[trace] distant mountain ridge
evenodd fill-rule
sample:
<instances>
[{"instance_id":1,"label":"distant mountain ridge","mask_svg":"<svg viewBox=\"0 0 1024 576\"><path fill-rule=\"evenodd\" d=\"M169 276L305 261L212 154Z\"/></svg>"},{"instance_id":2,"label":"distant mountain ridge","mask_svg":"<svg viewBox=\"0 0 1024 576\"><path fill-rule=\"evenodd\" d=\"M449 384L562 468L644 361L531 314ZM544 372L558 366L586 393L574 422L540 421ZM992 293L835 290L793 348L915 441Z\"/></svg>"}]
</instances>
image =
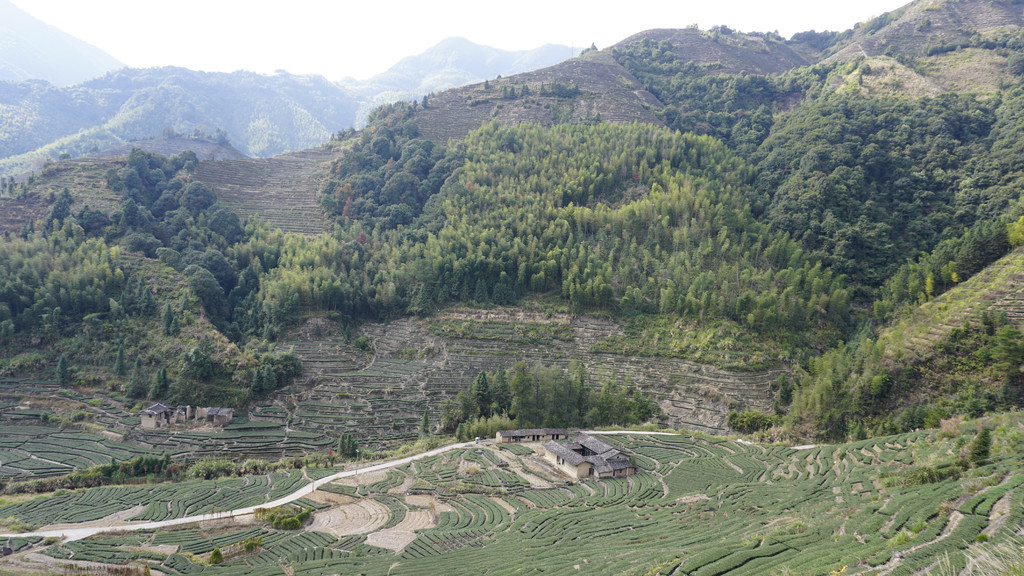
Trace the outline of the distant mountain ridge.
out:
<instances>
[{"instance_id":1,"label":"distant mountain ridge","mask_svg":"<svg viewBox=\"0 0 1024 576\"><path fill-rule=\"evenodd\" d=\"M581 50L562 45L548 44L532 50L507 51L474 43L464 38L454 37L444 40L419 55L406 57L386 71L360 84L360 91L370 94L388 91L426 93L448 89L500 75L507 76L546 67L558 62L578 55Z\"/></svg>"},{"instance_id":2,"label":"distant mountain ridge","mask_svg":"<svg viewBox=\"0 0 1024 576\"><path fill-rule=\"evenodd\" d=\"M369 112L381 104L404 100L416 100L427 94L437 93L486 80L528 72L551 66L578 55L582 49L549 43L536 49L510 51L477 44L461 37L452 37L444 40L420 54L404 58L386 71L362 82L349 79L341 81L364 96L365 102L361 108L356 123L361 126Z\"/></svg>"},{"instance_id":3,"label":"distant mountain ridge","mask_svg":"<svg viewBox=\"0 0 1024 576\"><path fill-rule=\"evenodd\" d=\"M123 63L103 51L33 17L20 9L8 0L0 0L0 81L17 81L40 79L59 86L75 84L123 67Z\"/></svg>"},{"instance_id":4,"label":"distant mountain ridge","mask_svg":"<svg viewBox=\"0 0 1024 576\"><path fill-rule=\"evenodd\" d=\"M62 152L75 157L125 145L131 141L147 139L167 133L224 136L246 156L268 156L314 147L328 140L334 132L352 125L360 97L320 76L295 76L285 73L269 76L249 72L211 73L168 67L149 69L124 69L76 86L61 88L37 81L0 85L0 106L7 108L6 125L0 129L0 172L16 173L33 169L38 157L57 158Z\"/></svg>"},{"instance_id":5,"label":"distant mountain ridge","mask_svg":"<svg viewBox=\"0 0 1024 576\"><path fill-rule=\"evenodd\" d=\"M421 55L408 58L366 83L338 84L319 76L302 76L280 73L270 76L241 71L231 73L201 72L175 67L117 70L73 86L60 87L39 79L0 83L0 105L6 112L0 119L0 174L14 174L35 170L42 161L68 154L74 157L127 147L133 141L154 138L166 133L225 136L241 153L253 157L268 157L319 146L337 132L358 125L372 109L383 103L412 99L470 82L547 66L568 57L570 48L550 44L534 50L508 51L477 45L463 39L447 39Z\"/></svg>"}]
</instances>

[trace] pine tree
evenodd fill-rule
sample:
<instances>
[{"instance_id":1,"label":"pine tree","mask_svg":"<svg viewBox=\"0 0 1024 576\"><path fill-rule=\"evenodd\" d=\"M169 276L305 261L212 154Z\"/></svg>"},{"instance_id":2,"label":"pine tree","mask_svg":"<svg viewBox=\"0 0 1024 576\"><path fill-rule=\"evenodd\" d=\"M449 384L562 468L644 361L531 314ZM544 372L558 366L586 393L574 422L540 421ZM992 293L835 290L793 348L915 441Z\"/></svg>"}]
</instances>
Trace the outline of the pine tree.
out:
<instances>
[{"instance_id":1,"label":"pine tree","mask_svg":"<svg viewBox=\"0 0 1024 576\"><path fill-rule=\"evenodd\" d=\"M250 386L251 391L253 395L262 395L271 392L277 388L277 376L272 367L268 365L255 369L253 380Z\"/></svg>"},{"instance_id":2,"label":"pine tree","mask_svg":"<svg viewBox=\"0 0 1024 576\"><path fill-rule=\"evenodd\" d=\"M991 431L986 427L982 427L972 442L969 447L969 460L976 466L981 466L986 464L990 455L991 445Z\"/></svg>"},{"instance_id":3,"label":"pine tree","mask_svg":"<svg viewBox=\"0 0 1024 576\"><path fill-rule=\"evenodd\" d=\"M166 393L169 387L169 383L166 368L160 368L157 372L149 391L149 397L155 399L163 397Z\"/></svg>"},{"instance_id":4,"label":"pine tree","mask_svg":"<svg viewBox=\"0 0 1024 576\"><path fill-rule=\"evenodd\" d=\"M490 416L492 397L487 376L485 372L481 371L471 385L471 393L473 394L481 415L485 417Z\"/></svg>"},{"instance_id":5,"label":"pine tree","mask_svg":"<svg viewBox=\"0 0 1024 576\"><path fill-rule=\"evenodd\" d=\"M139 309L141 314L147 316L155 314L157 308L157 304L152 291L148 286L140 283L141 287L141 291L139 301Z\"/></svg>"},{"instance_id":6,"label":"pine tree","mask_svg":"<svg viewBox=\"0 0 1024 576\"><path fill-rule=\"evenodd\" d=\"M223 562L223 557L222 552L220 548L214 548L210 555L210 563L215 565Z\"/></svg>"},{"instance_id":7,"label":"pine tree","mask_svg":"<svg viewBox=\"0 0 1024 576\"><path fill-rule=\"evenodd\" d=\"M68 365L68 361L65 354L61 354L58 360L55 373L58 385L62 387L67 386L70 382L70 370Z\"/></svg>"},{"instance_id":8,"label":"pine tree","mask_svg":"<svg viewBox=\"0 0 1024 576\"><path fill-rule=\"evenodd\" d=\"M172 335L172 325L175 317L173 311L169 302L167 302L162 312L163 331L164 335Z\"/></svg>"},{"instance_id":9,"label":"pine tree","mask_svg":"<svg viewBox=\"0 0 1024 576\"><path fill-rule=\"evenodd\" d=\"M358 451L358 445L354 437L349 434L344 434L339 438L338 451L341 456L348 457L355 457Z\"/></svg>"},{"instance_id":10,"label":"pine tree","mask_svg":"<svg viewBox=\"0 0 1024 576\"><path fill-rule=\"evenodd\" d=\"M124 346L123 341L118 348L114 365L114 370L115 374L119 377L123 377L126 371L125 356Z\"/></svg>"},{"instance_id":11,"label":"pine tree","mask_svg":"<svg viewBox=\"0 0 1024 576\"><path fill-rule=\"evenodd\" d=\"M428 409L424 409L423 417L422 419L420 431L421 436L429 436L430 434L429 422Z\"/></svg>"},{"instance_id":12,"label":"pine tree","mask_svg":"<svg viewBox=\"0 0 1024 576\"><path fill-rule=\"evenodd\" d=\"M131 375L127 392L128 395L133 398L139 398L144 397L147 391L142 373L142 361L141 357L137 357Z\"/></svg>"}]
</instances>

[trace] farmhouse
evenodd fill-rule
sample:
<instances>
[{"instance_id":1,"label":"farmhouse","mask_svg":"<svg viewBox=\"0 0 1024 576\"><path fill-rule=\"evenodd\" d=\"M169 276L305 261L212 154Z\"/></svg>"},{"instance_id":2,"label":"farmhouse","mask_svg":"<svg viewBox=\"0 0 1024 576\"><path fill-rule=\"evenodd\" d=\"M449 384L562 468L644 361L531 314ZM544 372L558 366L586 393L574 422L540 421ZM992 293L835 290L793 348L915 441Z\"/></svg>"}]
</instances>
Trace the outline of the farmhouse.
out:
<instances>
[{"instance_id":1,"label":"farmhouse","mask_svg":"<svg viewBox=\"0 0 1024 576\"><path fill-rule=\"evenodd\" d=\"M172 423L174 414L176 410L169 406L161 403L157 403L140 412L142 427L148 429L154 429L168 426Z\"/></svg>"},{"instance_id":2,"label":"farmhouse","mask_svg":"<svg viewBox=\"0 0 1024 576\"><path fill-rule=\"evenodd\" d=\"M215 426L223 426L229 424L233 417L233 408L200 408L189 406L172 407L161 403L157 403L140 412L141 422L142 427L146 429L154 429L163 428L175 424L181 424L193 419L205 420Z\"/></svg>"},{"instance_id":3,"label":"farmhouse","mask_svg":"<svg viewBox=\"0 0 1024 576\"><path fill-rule=\"evenodd\" d=\"M197 417L199 419L204 419L209 423L215 426L225 426L233 419L233 409L229 408L211 407L209 408L200 408Z\"/></svg>"},{"instance_id":4,"label":"farmhouse","mask_svg":"<svg viewBox=\"0 0 1024 576\"><path fill-rule=\"evenodd\" d=\"M546 458L571 476L578 479L590 477L605 478L622 477L634 474L635 468L628 456L604 442L586 434L578 434L566 443L549 441L544 444Z\"/></svg>"},{"instance_id":5,"label":"farmhouse","mask_svg":"<svg viewBox=\"0 0 1024 576\"><path fill-rule=\"evenodd\" d=\"M554 440L564 440L568 438L568 433L566 429L544 428L539 429L502 430L497 432L496 439L498 443L535 442L542 442Z\"/></svg>"}]
</instances>

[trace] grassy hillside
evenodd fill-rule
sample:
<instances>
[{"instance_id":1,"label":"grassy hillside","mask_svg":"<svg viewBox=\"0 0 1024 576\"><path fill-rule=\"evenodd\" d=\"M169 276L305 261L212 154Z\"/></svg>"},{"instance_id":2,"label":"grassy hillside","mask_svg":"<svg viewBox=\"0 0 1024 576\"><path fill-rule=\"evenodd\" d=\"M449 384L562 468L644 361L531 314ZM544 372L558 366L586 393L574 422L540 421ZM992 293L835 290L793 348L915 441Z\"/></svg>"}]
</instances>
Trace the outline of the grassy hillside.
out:
<instances>
[{"instance_id":1,"label":"grassy hillside","mask_svg":"<svg viewBox=\"0 0 1024 576\"><path fill-rule=\"evenodd\" d=\"M652 112L662 106L657 99L647 93L631 74L602 52L589 52L583 56L547 68L450 90L429 97L415 111L415 122L422 136L440 144L462 138L485 122L493 120L509 125L531 122L547 126L560 123L597 119L617 123L641 122L658 123Z\"/></svg>"}]
</instances>

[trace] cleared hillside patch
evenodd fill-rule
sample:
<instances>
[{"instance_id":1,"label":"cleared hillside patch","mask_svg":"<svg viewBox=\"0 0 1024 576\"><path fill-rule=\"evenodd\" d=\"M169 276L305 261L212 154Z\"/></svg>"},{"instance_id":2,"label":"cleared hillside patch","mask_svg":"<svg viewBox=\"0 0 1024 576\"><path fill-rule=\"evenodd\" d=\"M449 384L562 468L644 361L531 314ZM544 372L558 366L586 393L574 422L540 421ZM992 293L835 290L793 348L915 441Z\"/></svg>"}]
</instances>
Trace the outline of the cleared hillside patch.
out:
<instances>
[{"instance_id":1,"label":"cleared hillside patch","mask_svg":"<svg viewBox=\"0 0 1024 576\"><path fill-rule=\"evenodd\" d=\"M211 161L200 162L195 174L197 179L214 189L219 200L245 219L259 215L274 229L301 234L313 235L328 231L328 222L318 202L320 182L328 169L324 166L338 155L336 151L322 147L270 158Z\"/></svg>"}]
</instances>

